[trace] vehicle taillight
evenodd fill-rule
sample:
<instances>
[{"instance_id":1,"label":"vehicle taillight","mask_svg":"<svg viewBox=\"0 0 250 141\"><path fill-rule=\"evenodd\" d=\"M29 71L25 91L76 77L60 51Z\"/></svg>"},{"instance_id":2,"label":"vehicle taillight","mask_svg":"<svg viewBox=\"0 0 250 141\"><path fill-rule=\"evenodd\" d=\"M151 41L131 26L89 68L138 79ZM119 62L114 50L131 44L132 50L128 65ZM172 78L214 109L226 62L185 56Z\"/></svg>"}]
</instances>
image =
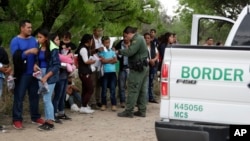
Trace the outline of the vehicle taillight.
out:
<instances>
[{"instance_id":1,"label":"vehicle taillight","mask_svg":"<svg viewBox=\"0 0 250 141\"><path fill-rule=\"evenodd\" d=\"M168 95L168 82L161 82L161 93L163 97L169 96Z\"/></svg>"},{"instance_id":2,"label":"vehicle taillight","mask_svg":"<svg viewBox=\"0 0 250 141\"><path fill-rule=\"evenodd\" d=\"M168 85L169 80L168 75L169 77L169 72L168 68L169 70L169 65L168 63L164 63L162 66L161 75L161 94L162 98L169 98L168 94L169 90L168 86L169 84Z\"/></svg>"},{"instance_id":3,"label":"vehicle taillight","mask_svg":"<svg viewBox=\"0 0 250 141\"><path fill-rule=\"evenodd\" d=\"M168 78L168 64L163 64L162 69L162 78Z\"/></svg>"}]
</instances>

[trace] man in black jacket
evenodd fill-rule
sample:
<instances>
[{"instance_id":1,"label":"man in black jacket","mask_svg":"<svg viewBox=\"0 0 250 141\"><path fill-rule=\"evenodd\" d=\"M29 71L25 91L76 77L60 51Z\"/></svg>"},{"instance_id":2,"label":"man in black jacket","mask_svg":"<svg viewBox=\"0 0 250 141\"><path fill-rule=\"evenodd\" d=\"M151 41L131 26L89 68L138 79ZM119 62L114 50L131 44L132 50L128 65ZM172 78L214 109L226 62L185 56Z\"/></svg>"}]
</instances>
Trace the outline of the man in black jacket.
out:
<instances>
[{"instance_id":1,"label":"man in black jacket","mask_svg":"<svg viewBox=\"0 0 250 141\"><path fill-rule=\"evenodd\" d=\"M129 72L128 59L128 57L127 56L119 55L117 57L119 61L119 65L118 82L119 96L120 100L120 104L122 108L125 108L125 102L126 96L125 92L126 86L127 77ZM123 40L121 40L116 44L114 48L117 50L121 49L125 49L129 47L130 43L130 41L126 38L127 37L123 35Z\"/></svg>"},{"instance_id":2,"label":"man in black jacket","mask_svg":"<svg viewBox=\"0 0 250 141\"><path fill-rule=\"evenodd\" d=\"M28 91L29 101L30 106L29 107L30 114L32 123L35 123L40 125L44 123L44 121L41 117L41 115L39 112L39 95L37 94L39 86L38 85L38 80L32 76L34 65L36 61L38 50L38 43L36 39L36 38L31 35L32 31L32 26L31 21L27 20L22 20L19 24L19 30L20 30L19 34L12 38L11 42L10 43L10 50L13 58L14 68L14 75L16 78L16 74L21 71L19 70L21 69L15 69L17 68L21 65L22 69L22 73L17 75L19 76L15 79L14 97L13 100L12 116L13 126L16 129L23 129L23 116L22 118L23 110L23 101L25 94L26 96L26 91ZM22 60L22 63L16 65L18 61L16 63L16 60Z\"/></svg>"}]
</instances>

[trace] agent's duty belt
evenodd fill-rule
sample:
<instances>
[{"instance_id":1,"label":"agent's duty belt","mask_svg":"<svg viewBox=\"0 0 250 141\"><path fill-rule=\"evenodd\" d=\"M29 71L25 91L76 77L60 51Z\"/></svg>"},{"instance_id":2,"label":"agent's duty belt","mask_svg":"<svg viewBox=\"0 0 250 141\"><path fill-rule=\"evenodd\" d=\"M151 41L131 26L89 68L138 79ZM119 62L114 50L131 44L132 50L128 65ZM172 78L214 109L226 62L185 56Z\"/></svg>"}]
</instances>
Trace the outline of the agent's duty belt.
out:
<instances>
[{"instance_id":1,"label":"agent's duty belt","mask_svg":"<svg viewBox=\"0 0 250 141\"><path fill-rule=\"evenodd\" d=\"M132 62L130 62L129 67L130 69L140 72L142 72L144 68L144 66L148 66L148 62L147 59L142 59L144 60L139 60Z\"/></svg>"}]
</instances>

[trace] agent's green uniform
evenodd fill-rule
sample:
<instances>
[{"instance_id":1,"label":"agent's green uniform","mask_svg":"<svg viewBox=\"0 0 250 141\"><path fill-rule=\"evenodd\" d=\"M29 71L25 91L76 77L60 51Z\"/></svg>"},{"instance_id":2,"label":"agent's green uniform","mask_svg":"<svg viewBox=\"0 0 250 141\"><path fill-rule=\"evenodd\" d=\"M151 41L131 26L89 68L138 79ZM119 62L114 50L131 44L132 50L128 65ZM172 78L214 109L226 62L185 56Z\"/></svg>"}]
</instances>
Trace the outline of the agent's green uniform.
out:
<instances>
[{"instance_id":1,"label":"agent's green uniform","mask_svg":"<svg viewBox=\"0 0 250 141\"><path fill-rule=\"evenodd\" d=\"M130 115L133 116L133 110L136 104L138 105L139 112L144 115L145 115L146 111L146 100L147 84L149 71L148 66L144 65L143 70L142 72L137 71L132 68L131 67L130 72L128 76L128 95L126 103L126 108L125 112ZM133 37L131 41L131 44L128 49L125 49L119 50L120 55L128 56L129 67L133 65L131 64L139 60L146 60L148 56L148 52L145 40L142 36L136 33Z\"/></svg>"}]
</instances>

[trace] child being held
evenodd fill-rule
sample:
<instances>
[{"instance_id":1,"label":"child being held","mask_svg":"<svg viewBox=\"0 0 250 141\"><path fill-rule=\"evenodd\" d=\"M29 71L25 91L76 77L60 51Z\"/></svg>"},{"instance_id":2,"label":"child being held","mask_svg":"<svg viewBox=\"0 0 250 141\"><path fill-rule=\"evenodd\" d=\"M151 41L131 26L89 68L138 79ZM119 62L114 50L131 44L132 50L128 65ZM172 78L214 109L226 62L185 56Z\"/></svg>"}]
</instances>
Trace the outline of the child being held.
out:
<instances>
[{"instance_id":1,"label":"child being held","mask_svg":"<svg viewBox=\"0 0 250 141\"><path fill-rule=\"evenodd\" d=\"M76 67L74 63L74 55L71 51L71 48L66 46L67 45L62 45L62 48L60 53L59 56L61 63L61 65L66 67L67 71L71 73L76 69Z\"/></svg>"}]
</instances>

